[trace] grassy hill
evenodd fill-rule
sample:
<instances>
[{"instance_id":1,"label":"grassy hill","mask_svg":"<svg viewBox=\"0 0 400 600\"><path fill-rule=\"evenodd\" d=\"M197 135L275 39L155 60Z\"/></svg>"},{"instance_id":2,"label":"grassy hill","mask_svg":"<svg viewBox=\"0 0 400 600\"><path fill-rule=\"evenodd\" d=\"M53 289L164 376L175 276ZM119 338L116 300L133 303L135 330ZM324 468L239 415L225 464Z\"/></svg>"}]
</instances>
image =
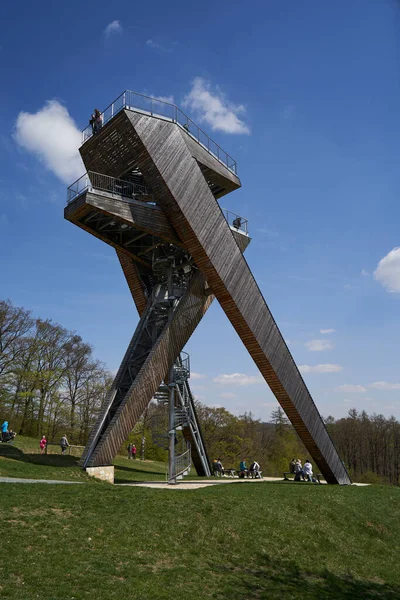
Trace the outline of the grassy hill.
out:
<instances>
[{"instance_id":1,"label":"grassy hill","mask_svg":"<svg viewBox=\"0 0 400 600\"><path fill-rule=\"evenodd\" d=\"M49 479L71 481L77 480L86 481L92 481L78 465L81 452L79 448L72 448L71 454L61 455L60 447L56 445L48 447L48 455L40 454L38 439L18 436L13 444L0 444L0 477L15 477L33 479ZM116 483L149 480L158 480L165 481L166 466L163 462L131 460L121 456L117 456L114 462Z\"/></svg>"},{"instance_id":2,"label":"grassy hill","mask_svg":"<svg viewBox=\"0 0 400 600\"><path fill-rule=\"evenodd\" d=\"M90 484L71 486L40 484L1 484L0 498L1 522L0 598L27 600L44 597L48 600L118 599L127 600L198 600L206 598L239 600L256 599L396 599L400 598L400 573L398 567L400 552L400 488L372 486L366 488L276 483L238 483L214 486L199 490L164 490L133 487L119 487L91 480ZM0 473L13 462L23 464L24 476L36 477L40 467L42 476L47 471L53 479L57 469L64 470L64 477L86 482L86 477L75 464L59 466L28 461L0 455ZM144 463L150 477L162 478L159 464ZM120 468L140 470L140 465L120 457ZM70 458L58 456L58 460Z\"/></svg>"}]
</instances>

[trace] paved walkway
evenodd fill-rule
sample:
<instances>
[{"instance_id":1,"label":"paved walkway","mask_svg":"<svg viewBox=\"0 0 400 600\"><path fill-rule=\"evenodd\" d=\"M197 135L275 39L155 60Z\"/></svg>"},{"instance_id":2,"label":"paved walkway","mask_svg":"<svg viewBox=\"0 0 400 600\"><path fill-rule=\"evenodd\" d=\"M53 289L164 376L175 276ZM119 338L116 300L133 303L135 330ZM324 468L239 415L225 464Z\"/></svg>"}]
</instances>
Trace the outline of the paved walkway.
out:
<instances>
[{"instance_id":1,"label":"paved walkway","mask_svg":"<svg viewBox=\"0 0 400 600\"><path fill-rule=\"evenodd\" d=\"M262 479L250 479L224 478L212 480L193 481L187 480L181 480L175 485L171 485L164 481L144 482L135 482L123 484L117 484L118 486L143 487L159 489L185 490L192 489L200 489L211 486L216 485L236 483L245 484L256 484L264 482L280 482L284 479L277 477L265 477ZM359 483L352 483L353 486L367 486L371 484ZM321 484L326 485L326 481L322 481Z\"/></svg>"},{"instance_id":2,"label":"paved walkway","mask_svg":"<svg viewBox=\"0 0 400 600\"><path fill-rule=\"evenodd\" d=\"M166 481L142 482L135 482L123 484L116 484L120 486L133 486L154 488L163 489L199 489L211 486L225 484L238 483L242 484L246 483L253 484L271 481L282 481L282 478L276 477L265 477L262 479L255 479L223 478L214 478L216 479L198 481L194 480L181 480L175 485L168 484Z\"/></svg>"},{"instance_id":3,"label":"paved walkway","mask_svg":"<svg viewBox=\"0 0 400 600\"><path fill-rule=\"evenodd\" d=\"M86 482L69 481L55 480L32 479L15 478L7 477L0 477L0 483L35 483L58 484L82 484Z\"/></svg>"}]
</instances>

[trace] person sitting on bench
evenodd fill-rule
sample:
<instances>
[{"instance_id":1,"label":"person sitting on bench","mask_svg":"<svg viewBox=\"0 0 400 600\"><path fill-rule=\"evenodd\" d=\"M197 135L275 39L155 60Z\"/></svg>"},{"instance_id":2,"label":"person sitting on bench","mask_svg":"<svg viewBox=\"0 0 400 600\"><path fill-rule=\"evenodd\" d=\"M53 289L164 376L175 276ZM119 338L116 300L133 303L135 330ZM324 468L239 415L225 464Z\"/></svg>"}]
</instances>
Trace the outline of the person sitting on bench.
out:
<instances>
[{"instance_id":1,"label":"person sitting on bench","mask_svg":"<svg viewBox=\"0 0 400 600\"><path fill-rule=\"evenodd\" d=\"M303 468L300 459L297 459L295 465L294 470L295 468L294 475L295 473L294 481L300 481L303 479L304 481L304 477Z\"/></svg>"},{"instance_id":2,"label":"person sitting on bench","mask_svg":"<svg viewBox=\"0 0 400 600\"><path fill-rule=\"evenodd\" d=\"M253 462L250 466L249 471L251 478L261 478L260 470L260 466L258 462L257 461L253 461Z\"/></svg>"},{"instance_id":3,"label":"person sitting on bench","mask_svg":"<svg viewBox=\"0 0 400 600\"><path fill-rule=\"evenodd\" d=\"M221 477L224 473L223 465L222 464L220 458L218 458L214 463L213 468L214 466L214 475L218 477Z\"/></svg>"},{"instance_id":4,"label":"person sitting on bench","mask_svg":"<svg viewBox=\"0 0 400 600\"><path fill-rule=\"evenodd\" d=\"M240 462L239 473L239 477L242 478L247 477L249 476L249 472L247 467L246 465L246 461L242 461Z\"/></svg>"},{"instance_id":5,"label":"person sitting on bench","mask_svg":"<svg viewBox=\"0 0 400 600\"><path fill-rule=\"evenodd\" d=\"M316 482L316 481L313 477L312 464L309 462L311 461L306 460L303 467L303 472L305 480L305 481Z\"/></svg>"}]
</instances>

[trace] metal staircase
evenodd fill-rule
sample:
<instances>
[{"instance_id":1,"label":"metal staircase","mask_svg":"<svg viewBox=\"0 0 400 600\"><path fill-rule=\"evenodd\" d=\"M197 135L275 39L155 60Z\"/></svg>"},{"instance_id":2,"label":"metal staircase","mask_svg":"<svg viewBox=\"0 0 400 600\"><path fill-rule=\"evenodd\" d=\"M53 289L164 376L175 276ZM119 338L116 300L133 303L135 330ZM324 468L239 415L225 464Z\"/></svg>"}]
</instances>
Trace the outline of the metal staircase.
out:
<instances>
[{"instance_id":1,"label":"metal staircase","mask_svg":"<svg viewBox=\"0 0 400 600\"><path fill-rule=\"evenodd\" d=\"M164 382L153 397L160 403L165 405L171 403L171 391L173 387L173 414L170 418L170 424L169 435L174 437L174 444L176 440L176 431L182 431L185 446L179 454L174 453L174 467L170 465L167 475L168 481L172 483L188 474L193 463L198 472L203 472L207 476L211 475L210 466L195 410L194 399L189 386L190 368L189 354L182 352L175 362L173 369L173 377L167 386Z\"/></svg>"}]
</instances>

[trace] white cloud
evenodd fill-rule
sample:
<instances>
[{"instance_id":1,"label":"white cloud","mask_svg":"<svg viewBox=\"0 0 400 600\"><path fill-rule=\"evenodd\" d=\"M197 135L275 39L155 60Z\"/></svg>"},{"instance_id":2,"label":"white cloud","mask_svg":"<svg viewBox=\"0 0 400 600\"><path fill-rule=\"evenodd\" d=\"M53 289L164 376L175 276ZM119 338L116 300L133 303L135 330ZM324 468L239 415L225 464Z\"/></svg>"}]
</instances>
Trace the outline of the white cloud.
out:
<instances>
[{"instance_id":1,"label":"white cloud","mask_svg":"<svg viewBox=\"0 0 400 600\"><path fill-rule=\"evenodd\" d=\"M361 385L345 384L339 386L335 388L335 391L341 392L352 393L363 393L367 391L367 389L363 386Z\"/></svg>"},{"instance_id":2,"label":"white cloud","mask_svg":"<svg viewBox=\"0 0 400 600\"><path fill-rule=\"evenodd\" d=\"M374 277L388 292L395 293L400 293L400 247L394 247L385 257L381 259L374 273Z\"/></svg>"},{"instance_id":3,"label":"white cloud","mask_svg":"<svg viewBox=\"0 0 400 600\"><path fill-rule=\"evenodd\" d=\"M151 39L149 39L146 41L146 45L151 48L154 49L162 51L168 51L167 48L165 48L161 45L155 42Z\"/></svg>"},{"instance_id":4,"label":"white cloud","mask_svg":"<svg viewBox=\"0 0 400 600\"><path fill-rule=\"evenodd\" d=\"M368 386L370 388L381 390L399 390L400 388L400 383L392 383L384 381L379 381L373 383Z\"/></svg>"},{"instance_id":5,"label":"white cloud","mask_svg":"<svg viewBox=\"0 0 400 600\"><path fill-rule=\"evenodd\" d=\"M197 117L200 121L208 124L213 130L217 130L231 134L249 134L250 130L246 123L241 120L241 116L247 111L243 105L235 105L229 102L218 86L213 94L211 90L211 85L201 77L197 77L193 80L191 91L184 97L183 106L194 111Z\"/></svg>"},{"instance_id":6,"label":"white cloud","mask_svg":"<svg viewBox=\"0 0 400 600\"><path fill-rule=\"evenodd\" d=\"M238 397L237 394L236 394L232 392L221 392L223 393L219 394L219 397L223 399L235 399Z\"/></svg>"},{"instance_id":7,"label":"white cloud","mask_svg":"<svg viewBox=\"0 0 400 600\"><path fill-rule=\"evenodd\" d=\"M334 364L320 364L318 365L299 365L299 371L302 373L326 373L339 372L343 370L342 366Z\"/></svg>"},{"instance_id":8,"label":"white cloud","mask_svg":"<svg viewBox=\"0 0 400 600\"><path fill-rule=\"evenodd\" d=\"M324 335L331 334L336 332L336 330L332 328L328 328L330 329L320 329L320 333Z\"/></svg>"},{"instance_id":9,"label":"white cloud","mask_svg":"<svg viewBox=\"0 0 400 600\"><path fill-rule=\"evenodd\" d=\"M311 340L305 344L305 345L309 351L318 352L332 349L334 347L331 342L325 340L321 340L315 339L317 340Z\"/></svg>"},{"instance_id":10,"label":"white cloud","mask_svg":"<svg viewBox=\"0 0 400 600\"><path fill-rule=\"evenodd\" d=\"M200 374L196 372L191 371L190 374L190 378L193 379L197 380L201 379L205 379L207 376L203 374Z\"/></svg>"},{"instance_id":11,"label":"white cloud","mask_svg":"<svg viewBox=\"0 0 400 600\"><path fill-rule=\"evenodd\" d=\"M84 173L85 169L79 154L78 149L81 143L81 132L76 126L67 109L57 101L53 100L47 102L44 107L34 114L22 112L18 115L15 128L14 137L18 144L36 156L45 166L49 170L65 183L71 183Z\"/></svg>"},{"instance_id":12,"label":"white cloud","mask_svg":"<svg viewBox=\"0 0 400 600\"><path fill-rule=\"evenodd\" d=\"M107 38L115 34L120 34L124 31L123 30L121 23L119 20L114 20L107 25L104 31L105 35Z\"/></svg>"},{"instance_id":13,"label":"white cloud","mask_svg":"<svg viewBox=\"0 0 400 600\"><path fill-rule=\"evenodd\" d=\"M257 384L264 382L264 378L260 375L248 375L236 373L231 374L221 374L214 378L213 377L213 382L222 385L230 385L245 386Z\"/></svg>"}]
</instances>

